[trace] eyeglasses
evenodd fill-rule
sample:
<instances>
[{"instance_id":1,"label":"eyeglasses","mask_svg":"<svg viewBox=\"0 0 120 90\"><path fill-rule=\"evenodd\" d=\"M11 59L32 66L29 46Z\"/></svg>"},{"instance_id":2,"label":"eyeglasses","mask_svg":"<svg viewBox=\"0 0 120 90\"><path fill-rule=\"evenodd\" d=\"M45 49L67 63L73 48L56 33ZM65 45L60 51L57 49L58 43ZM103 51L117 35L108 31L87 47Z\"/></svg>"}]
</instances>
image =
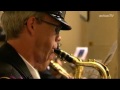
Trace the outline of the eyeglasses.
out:
<instances>
[{"instance_id":1,"label":"eyeglasses","mask_svg":"<svg viewBox=\"0 0 120 90\"><path fill-rule=\"evenodd\" d=\"M47 21L39 18L35 18L39 20L40 20L45 23L56 27L55 30L56 34L60 34L59 33L62 27L60 26Z\"/></svg>"}]
</instances>

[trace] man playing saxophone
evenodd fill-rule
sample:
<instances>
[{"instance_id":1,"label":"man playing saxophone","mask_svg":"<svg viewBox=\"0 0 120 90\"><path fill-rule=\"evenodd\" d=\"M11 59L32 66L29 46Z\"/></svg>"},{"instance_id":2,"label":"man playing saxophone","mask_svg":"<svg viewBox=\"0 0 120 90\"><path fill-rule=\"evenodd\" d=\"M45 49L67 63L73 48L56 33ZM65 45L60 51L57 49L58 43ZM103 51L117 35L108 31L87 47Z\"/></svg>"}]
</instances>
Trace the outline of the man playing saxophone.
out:
<instances>
[{"instance_id":1,"label":"man playing saxophone","mask_svg":"<svg viewBox=\"0 0 120 90\"><path fill-rule=\"evenodd\" d=\"M64 21L66 11L4 11L1 17L1 22L3 30L5 30L6 35L6 39L4 44L0 47L0 78L3 79L40 79L41 77L40 78L39 72L44 71L49 64L50 62L50 60L52 60L54 56L54 49L58 48L57 47L57 44L60 40L60 33L59 35L60 30L71 30L71 26L69 26L65 20Z\"/></svg>"}]
</instances>

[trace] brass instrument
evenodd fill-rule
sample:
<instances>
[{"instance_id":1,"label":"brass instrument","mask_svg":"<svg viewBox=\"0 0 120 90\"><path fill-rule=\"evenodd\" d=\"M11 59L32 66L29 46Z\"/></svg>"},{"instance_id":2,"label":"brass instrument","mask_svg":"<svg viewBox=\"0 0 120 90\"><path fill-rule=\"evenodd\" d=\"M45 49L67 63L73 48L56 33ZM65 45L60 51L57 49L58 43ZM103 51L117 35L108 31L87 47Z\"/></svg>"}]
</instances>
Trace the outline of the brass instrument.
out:
<instances>
[{"instance_id":1,"label":"brass instrument","mask_svg":"<svg viewBox=\"0 0 120 90\"><path fill-rule=\"evenodd\" d=\"M70 76L69 73L68 73L58 64L52 61L51 60L51 65L52 63L53 67L57 69L60 73L69 78L80 79L82 78L82 73L84 69L84 66L88 67L92 67L99 71L101 78L106 79L110 79L111 77L109 73L109 69L104 64L99 62L94 59L92 61L92 59L88 61L83 61L80 59L71 55L64 51L60 49L57 49L53 51L55 52L55 53L60 59L65 60L71 63L74 63L75 65L76 70L75 71L75 75L74 76Z\"/></svg>"},{"instance_id":2,"label":"brass instrument","mask_svg":"<svg viewBox=\"0 0 120 90\"><path fill-rule=\"evenodd\" d=\"M74 77L68 73L65 69L61 68L63 67L61 66L53 60L50 62L50 66L51 66L55 69L62 75L68 79L73 79Z\"/></svg>"}]
</instances>

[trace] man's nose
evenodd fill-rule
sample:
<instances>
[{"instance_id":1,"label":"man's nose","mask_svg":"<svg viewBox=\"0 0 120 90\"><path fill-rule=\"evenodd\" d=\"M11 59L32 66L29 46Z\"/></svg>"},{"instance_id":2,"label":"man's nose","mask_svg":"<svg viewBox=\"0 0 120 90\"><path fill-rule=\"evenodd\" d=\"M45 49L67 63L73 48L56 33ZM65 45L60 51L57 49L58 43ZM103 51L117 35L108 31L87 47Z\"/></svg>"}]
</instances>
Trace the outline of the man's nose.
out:
<instances>
[{"instance_id":1,"label":"man's nose","mask_svg":"<svg viewBox=\"0 0 120 90\"><path fill-rule=\"evenodd\" d=\"M56 45L55 45L58 50L60 46L61 36L59 35L57 35L56 39L55 42L56 40Z\"/></svg>"},{"instance_id":2,"label":"man's nose","mask_svg":"<svg viewBox=\"0 0 120 90\"><path fill-rule=\"evenodd\" d=\"M60 42L61 40L61 36L59 34L57 37L57 42Z\"/></svg>"}]
</instances>

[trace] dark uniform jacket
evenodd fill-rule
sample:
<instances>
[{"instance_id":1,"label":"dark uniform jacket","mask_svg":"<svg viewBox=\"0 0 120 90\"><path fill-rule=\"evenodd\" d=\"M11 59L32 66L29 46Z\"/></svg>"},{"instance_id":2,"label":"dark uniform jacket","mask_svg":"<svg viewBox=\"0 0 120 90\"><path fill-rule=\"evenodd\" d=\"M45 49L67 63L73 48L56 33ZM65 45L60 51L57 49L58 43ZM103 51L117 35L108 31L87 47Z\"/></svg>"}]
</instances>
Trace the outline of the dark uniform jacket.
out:
<instances>
[{"instance_id":1,"label":"dark uniform jacket","mask_svg":"<svg viewBox=\"0 0 120 90\"><path fill-rule=\"evenodd\" d=\"M12 46L5 42L0 48L0 78L3 79L8 79L6 78L10 79L8 78L13 79L33 79L32 75L31 74L26 65L22 59L16 51Z\"/></svg>"},{"instance_id":2,"label":"dark uniform jacket","mask_svg":"<svg viewBox=\"0 0 120 90\"><path fill-rule=\"evenodd\" d=\"M0 48L0 79L33 79L32 75L31 74L26 65L22 59L13 47L9 44L5 42ZM39 72L41 79L57 79L47 70L43 71L45 72Z\"/></svg>"}]
</instances>

